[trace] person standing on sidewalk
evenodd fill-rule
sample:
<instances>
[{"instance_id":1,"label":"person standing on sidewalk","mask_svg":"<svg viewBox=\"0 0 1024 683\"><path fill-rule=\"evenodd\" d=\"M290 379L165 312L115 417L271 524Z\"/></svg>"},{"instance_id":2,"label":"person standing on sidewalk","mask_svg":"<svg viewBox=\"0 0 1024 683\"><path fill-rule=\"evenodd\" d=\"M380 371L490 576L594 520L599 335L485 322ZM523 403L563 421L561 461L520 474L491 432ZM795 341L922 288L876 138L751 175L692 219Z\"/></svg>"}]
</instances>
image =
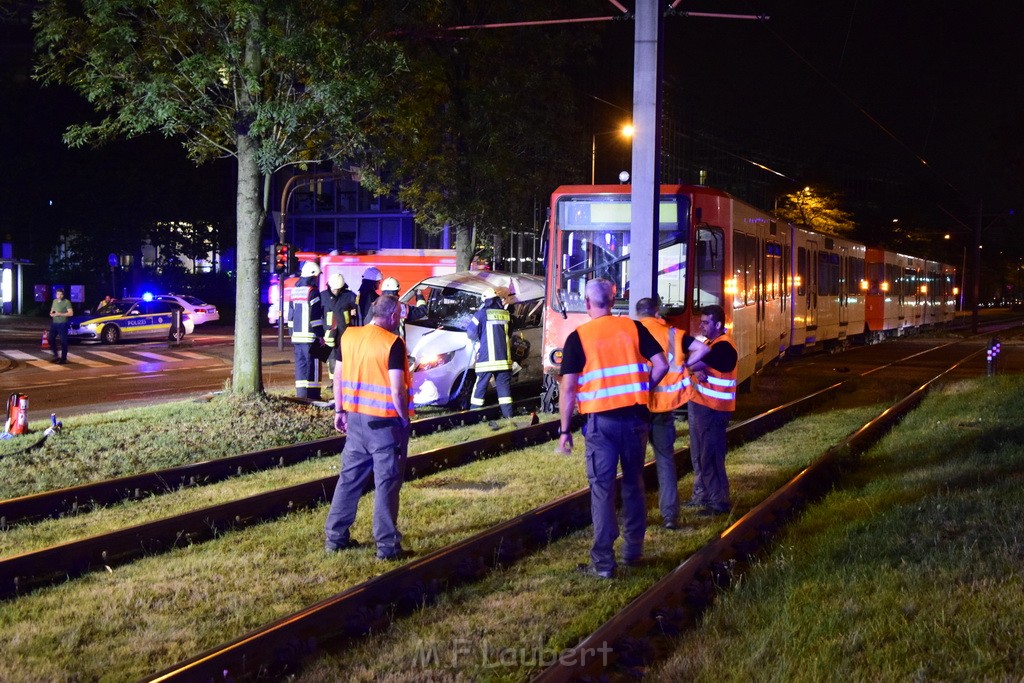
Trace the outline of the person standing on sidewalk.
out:
<instances>
[{"instance_id":1,"label":"person standing on sidewalk","mask_svg":"<svg viewBox=\"0 0 1024 683\"><path fill-rule=\"evenodd\" d=\"M71 302L65 299L63 289L57 288L55 292L55 298L52 303L49 314L51 318L50 330L48 334L48 342L53 355L53 361L62 364L67 364L69 317L75 315ZM60 342L60 351L59 356L56 344L58 337Z\"/></svg>"},{"instance_id":2,"label":"person standing on sidewalk","mask_svg":"<svg viewBox=\"0 0 1024 683\"><path fill-rule=\"evenodd\" d=\"M685 362L694 362L707 353L708 347L692 336L668 324L660 315L660 306L656 299L644 298L636 303L636 313L639 320L659 343L666 354L668 372L659 384L651 390L649 403L650 417L650 440L655 456L659 490L659 508L664 528L672 530L678 528L679 501L676 465L674 455L676 435L674 411L686 404L690 397L690 378L685 366Z\"/></svg>"},{"instance_id":3,"label":"person standing on sidewalk","mask_svg":"<svg viewBox=\"0 0 1024 683\"><path fill-rule=\"evenodd\" d=\"M400 304L394 296L382 295L371 305L369 325L351 328L343 335L334 377L335 407L335 430L348 434L341 457L341 470L325 525L325 548L329 553L360 546L351 536L350 527L355 521L358 503L369 475L373 473L375 489L372 527L379 560L400 560L406 555L401 545L402 536L397 527L400 490L404 479L411 419L411 374L409 370L405 343L396 333L400 317Z\"/></svg>"},{"instance_id":4,"label":"person standing on sidewalk","mask_svg":"<svg viewBox=\"0 0 1024 683\"><path fill-rule=\"evenodd\" d=\"M736 402L738 350L726 329L724 309L716 304L702 308L700 327L709 344L709 351L699 360L689 361L685 364L691 373L693 388L688 406L690 445L694 468L694 489L690 504L700 506L698 514L702 516L714 516L731 511L728 479L725 466L726 450L726 431Z\"/></svg>"},{"instance_id":5,"label":"person standing on sidewalk","mask_svg":"<svg viewBox=\"0 0 1024 683\"><path fill-rule=\"evenodd\" d=\"M649 414L648 405L650 389L661 381L668 369L666 358L659 344L643 325L627 317L613 316L614 284L607 279L597 278L586 283L585 306L590 319L569 335L564 345L560 387L560 450L567 454L572 452L573 439L570 429L572 414L578 402L579 413L586 415L585 434L586 440L585 461L590 490L594 539L590 554L590 564L580 564L577 570L591 577L613 579L616 566L613 544L620 533L615 510L616 469L621 460L623 524L622 562L631 566L641 559L646 528L646 511L642 470L647 446Z\"/></svg>"}]
</instances>

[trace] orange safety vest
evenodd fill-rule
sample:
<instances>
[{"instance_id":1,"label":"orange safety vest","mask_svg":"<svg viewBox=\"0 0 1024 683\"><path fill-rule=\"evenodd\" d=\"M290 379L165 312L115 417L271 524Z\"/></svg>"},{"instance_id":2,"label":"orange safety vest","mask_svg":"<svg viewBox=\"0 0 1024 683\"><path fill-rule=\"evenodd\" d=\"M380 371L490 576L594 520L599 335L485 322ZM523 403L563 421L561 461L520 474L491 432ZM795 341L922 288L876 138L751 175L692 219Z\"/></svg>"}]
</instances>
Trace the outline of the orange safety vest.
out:
<instances>
[{"instance_id":1,"label":"orange safety vest","mask_svg":"<svg viewBox=\"0 0 1024 683\"><path fill-rule=\"evenodd\" d=\"M691 401L721 412L733 412L735 408L737 383L737 364L730 372L720 372L708 367L704 370L707 376L706 380L702 382L694 378ZM736 349L735 343L728 334L722 334L709 344L713 348L716 344L725 343Z\"/></svg>"},{"instance_id":2,"label":"orange safety vest","mask_svg":"<svg viewBox=\"0 0 1024 683\"><path fill-rule=\"evenodd\" d=\"M391 348L398 336L376 325L371 324L366 326L349 328L341 338L342 376L341 380L342 406L344 410L379 417L400 417L392 399L388 363ZM413 415L412 402L413 391L411 374L407 366L404 371L406 387L409 393L408 412L410 419Z\"/></svg>"},{"instance_id":3,"label":"orange safety vest","mask_svg":"<svg viewBox=\"0 0 1024 683\"><path fill-rule=\"evenodd\" d=\"M650 372L647 360L641 353L639 347L639 335L635 321L629 318L606 315L583 324L577 329L586 360L583 371L578 378L578 391L577 396L579 412L583 414L594 413L635 405L647 405L650 385Z\"/></svg>"},{"instance_id":4,"label":"orange safety vest","mask_svg":"<svg viewBox=\"0 0 1024 683\"><path fill-rule=\"evenodd\" d=\"M682 331L670 325L662 319L651 316L639 320L651 333L665 351L668 364L668 371L662 380L650 390L649 406L650 412L661 413L668 412L680 407L691 398L691 382L689 373L685 366L685 351L683 347L683 340L685 336Z\"/></svg>"}]
</instances>

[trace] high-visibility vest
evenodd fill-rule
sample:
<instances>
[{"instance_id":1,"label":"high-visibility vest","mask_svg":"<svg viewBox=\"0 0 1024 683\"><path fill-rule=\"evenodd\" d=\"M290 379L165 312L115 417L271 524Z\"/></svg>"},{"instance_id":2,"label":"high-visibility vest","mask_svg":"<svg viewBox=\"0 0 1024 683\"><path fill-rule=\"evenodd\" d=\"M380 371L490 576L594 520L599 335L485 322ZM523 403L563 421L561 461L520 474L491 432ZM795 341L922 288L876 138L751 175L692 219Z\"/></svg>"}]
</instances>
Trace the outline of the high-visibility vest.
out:
<instances>
[{"instance_id":1,"label":"high-visibility vest","mask_svg":"<svg viewBox=\"0 0 1024 683\"><path fill-rule=\"evenodd\" d=\"M316 278L301 278L291 290L290 300L292 307L291 317L289 323L292 329L291 334L291 343L302 343L311 344L318 338L324 336L323 313L320 301L320 293L316 286Z\"/></svg>"},{"instance_id":2,"label":"high-visibility vest","mask_svg":"<svg viewBox=\"0 0 1024 683\"><path fill-rule=\"evenodd\" d=\"M690 399L690 375L685 366L685 351L683 347L684 335L682 331L670 325L662 319L651 316L639 321L649 330L665 352L668 365L668 371L661 381L650 390L649 405L650 412L663 413L680 407Z\"/></svg>"},{"instance_id":3,"label":"high-visibility vest","mask_svg":"<svg viewBox=\"0 0 1024 683\"><path fill-rule=\"evenodd\" d=\"M342 406L344 410L377 417L400 417L392 399L388 362L391 349L397 338L404 345L398 336L376 325L371 325L350 328L341 338L341 351L342 373L341 382ZM408 413L412 418L412 378L407 363L404 370L405 382L409 394Z\"/></svg>"},{"instance_id":4,"label":"high-visibility vest","mask_svg":"<svg viewBox=\"0 0 1024 683\"><path fill-rule=\"evenodd\" d=\"M511 319L509 311L499 306L478 311L474 318L474 323L480 327L477 331L479 335L479 347L475 367L476 372L484 372L507 371L512 369L511 346L509 336L509 328Z\"/></svg>"},{"instance_id":5,"label":"high-visibility vest","mask_svg":"<svg viewBox=\"0 0 1024 683\"><path fill-rule=\"evenodd\" d=\"M730 372L717 371L709 367L705 367L706 380L702 382L694 376L691 400L695 402L721 412L733 412L735 408L737 383L737 364ZM736 349L735 343L728 334L723 334L709 343L712 348L718 344L727 344Z\"/></svg>"},{"instance_id":6,"label":"high-visibility vest","mask_svg":"<svg viewBox=\"0 0 1024 683\"><path fill-rule=\"evenodd\" d=\"M650 383L650 372L647 360L639 350L639 334L635 321L629 318L606 315L583 324L577 329L586 359L583 371L579 376L577 397L579 412L584 414L600 412L635 405L647 406Z\"/></svg>"}]
</instances>

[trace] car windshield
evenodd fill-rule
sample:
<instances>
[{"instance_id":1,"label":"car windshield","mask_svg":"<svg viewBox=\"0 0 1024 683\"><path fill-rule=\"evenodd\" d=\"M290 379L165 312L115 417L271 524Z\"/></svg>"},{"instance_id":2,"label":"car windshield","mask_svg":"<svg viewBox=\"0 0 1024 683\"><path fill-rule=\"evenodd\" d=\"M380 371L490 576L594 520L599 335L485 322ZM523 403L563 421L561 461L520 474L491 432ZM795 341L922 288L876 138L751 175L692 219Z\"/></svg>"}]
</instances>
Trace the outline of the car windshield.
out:
<instances>
[{"instance_id":1,"label":"car windshield","mask_svg":"<svg viewBox=\"0 0 1024 683\"><path fill-rule=\"evenodd\" d=\"M425 301L426 316L406 323L457 331L465 331L469 320L481 305L481 298L479 294L452 287L441 287L425 283L421 283L408 292L402 301L413 306L417 300Z\"/></svg>"},{"instance_id":2,"label":"car windshield","mask_svg":"<svg viewBox=\"0 0 1024 683\"><path fill-rule=\"evenodd\" d=\"M127 301L112 301L104 306L100 309L104 315L121 315L125 314L134 306L135 302Z\"/></svg>"}]
</instances>

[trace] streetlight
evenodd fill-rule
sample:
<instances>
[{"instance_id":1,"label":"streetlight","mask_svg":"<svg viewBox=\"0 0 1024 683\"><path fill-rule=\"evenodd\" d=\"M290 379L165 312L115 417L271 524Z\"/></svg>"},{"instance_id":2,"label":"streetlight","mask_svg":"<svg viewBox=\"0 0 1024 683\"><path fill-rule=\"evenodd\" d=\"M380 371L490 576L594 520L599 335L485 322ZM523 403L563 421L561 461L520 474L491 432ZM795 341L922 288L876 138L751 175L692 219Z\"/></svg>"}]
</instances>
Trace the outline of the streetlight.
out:
<instances>
[{"instance_id":1,"label":"streetlight","mask_svg":"<svg viewBox=\"0 0 1024 683\"><path fill-rule=\"evenodd\" d=\"M628 139L632 137L634 133L634 127L630 124L625 124L620 129L592 134L591 175L591 185L595 184L596 156L596 140L597 136L617 133Z\"/></svg>"}]
</instances>

